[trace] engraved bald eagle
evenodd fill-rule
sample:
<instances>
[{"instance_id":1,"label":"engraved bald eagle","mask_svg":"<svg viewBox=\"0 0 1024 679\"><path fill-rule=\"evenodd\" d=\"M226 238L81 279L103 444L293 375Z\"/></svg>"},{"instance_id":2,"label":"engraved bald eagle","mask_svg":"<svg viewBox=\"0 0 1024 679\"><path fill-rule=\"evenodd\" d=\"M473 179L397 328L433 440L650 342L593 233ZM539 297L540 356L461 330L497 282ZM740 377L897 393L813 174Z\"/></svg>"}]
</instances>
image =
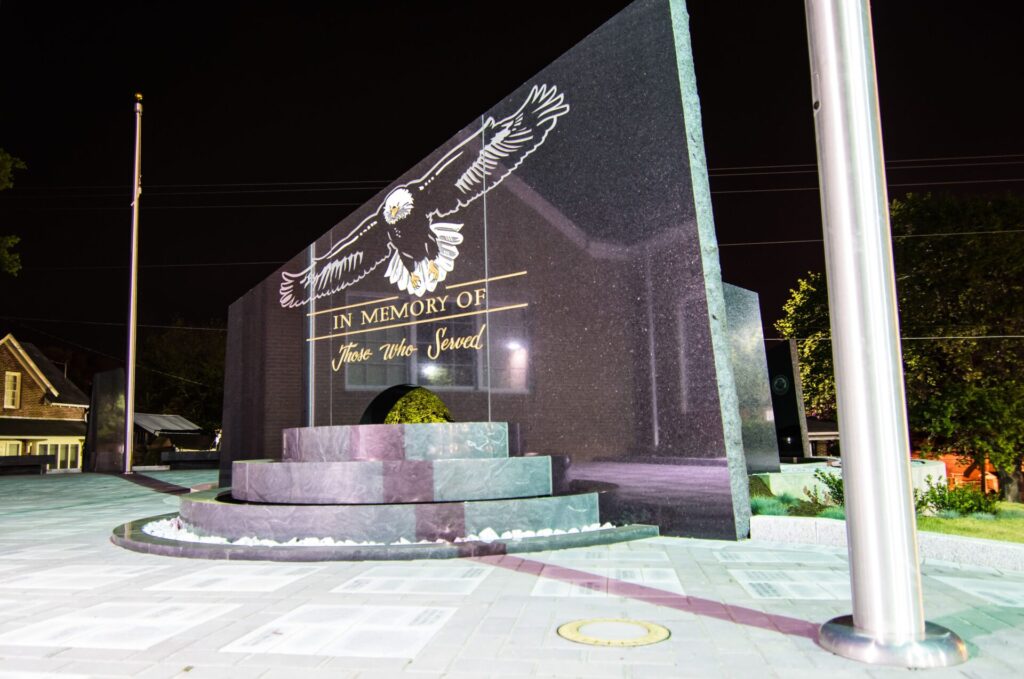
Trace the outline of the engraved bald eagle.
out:
<instances>
[{"instance_id":1,"label":"engraved bald eagle","mask_svg":"<svg viewBox=\"0 0 1024 679\"><path fill-rule=\"evenodd\" d=\"M327 296L348 288L385 265L383 275L401 290L419 296L432 291L453 269L464 236L461 231L465 223L456 221L458 212L499 184L542 144L561 116L570 110L555 86L534 85L518 111L499 121L488 117L476 132L447 153L422 176L392 189L374 212L366 217L346 236L302 271L281 273L280 302L284 308L303 306L312 299Z\"/></svg>"}]
</instances>

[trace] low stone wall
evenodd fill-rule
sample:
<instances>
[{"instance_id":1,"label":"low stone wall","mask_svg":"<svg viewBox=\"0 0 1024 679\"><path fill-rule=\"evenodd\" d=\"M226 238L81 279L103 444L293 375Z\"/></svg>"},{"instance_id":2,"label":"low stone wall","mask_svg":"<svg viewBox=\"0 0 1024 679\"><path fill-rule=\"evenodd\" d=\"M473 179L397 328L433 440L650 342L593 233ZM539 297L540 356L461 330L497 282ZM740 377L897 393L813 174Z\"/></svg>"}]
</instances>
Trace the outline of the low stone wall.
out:
<instances>
[{"instance_id":1,"label":"low stone wall","mask_svg":"<svg viewBox=\"0 0 1024 679\"><path fill-rule=\"evenodd\" d=\"M806 499L805 489L817 489L819 493L824 494L826 486L813 476L816 469L822 469L828 473L841 476L843 468L830 466L823 463L784 464L780 472L754 474L753 476L763 480L774 495L788 493L800 499ZM912 484L914 488L923 491L927 489L927 480L930 476L934 484L946 478L946 466L941 460L911 460Z\"/></svg>"},{"instance_id":2,"label":"low stone wall","mask_svg":"<svg viewBox=\"0 0 1024 679\"><path fill-rule=\"evenodd\" d=\"M1024 571L1024 544L918 531L918 548L921 559L953 562L964 565L993 568L1003 571ZM751 518L751 540L777 543L814 544L847 547L846 521L811 517L795 517L758 515Z\"/></svg>"}]
</instances>

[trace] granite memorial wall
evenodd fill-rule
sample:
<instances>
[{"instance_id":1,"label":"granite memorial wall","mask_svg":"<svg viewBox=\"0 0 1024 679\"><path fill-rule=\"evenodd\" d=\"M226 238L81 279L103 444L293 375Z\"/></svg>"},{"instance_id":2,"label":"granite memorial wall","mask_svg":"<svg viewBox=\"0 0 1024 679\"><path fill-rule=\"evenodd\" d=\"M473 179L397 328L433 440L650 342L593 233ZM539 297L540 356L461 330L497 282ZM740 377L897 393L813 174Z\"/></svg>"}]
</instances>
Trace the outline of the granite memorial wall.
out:
<instances>
[{"instance_id":1,"label":"granite memorial wall","mask_svg":"<svg viewBox=\"0 0 1024 679\"><path fill-rule=\"evenodd\" d=\"M517 89L232 305L230 309L221 483L229 486L232 459L281 458L283 428L355 424L376 394L396 384L424 385L442 396L458 421L518 423L522 452L569 455L573 463L609 460L720 466L715 488L692 488L714 498L703 535L743 536L749 512L743 432L733 362L743 355L765 373L763 350L737 354L731 346L711 209L685 4L674 0L638 0ZM766 382L759 398L769 400Z\"/></svg>"}]
</instances>

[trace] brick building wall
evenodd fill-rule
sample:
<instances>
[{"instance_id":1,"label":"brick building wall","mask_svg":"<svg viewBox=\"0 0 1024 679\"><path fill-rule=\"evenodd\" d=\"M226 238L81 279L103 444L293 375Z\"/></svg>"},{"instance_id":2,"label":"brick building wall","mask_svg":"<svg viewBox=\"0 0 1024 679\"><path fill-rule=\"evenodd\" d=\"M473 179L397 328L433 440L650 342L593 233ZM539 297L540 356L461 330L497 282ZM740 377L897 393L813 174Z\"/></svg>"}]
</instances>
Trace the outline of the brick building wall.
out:
<instances>
[{"instance_id":1,"label":"brick building wall","mask_svg":"<svg viewBox=\"0 0 1024 679\"><path fill-rule=\"evenodd\" d=\"M0 348L0 376L10 372L16 372L21 374L21 394L19 407L15 409L5 408L0 408L0 417L42 418L51 419L84 420L86 416L86 408L71 407L48 404L45 398L45 391L33 376L31 371L17 358L9 347Z\"/></svg>"}]
</instances>

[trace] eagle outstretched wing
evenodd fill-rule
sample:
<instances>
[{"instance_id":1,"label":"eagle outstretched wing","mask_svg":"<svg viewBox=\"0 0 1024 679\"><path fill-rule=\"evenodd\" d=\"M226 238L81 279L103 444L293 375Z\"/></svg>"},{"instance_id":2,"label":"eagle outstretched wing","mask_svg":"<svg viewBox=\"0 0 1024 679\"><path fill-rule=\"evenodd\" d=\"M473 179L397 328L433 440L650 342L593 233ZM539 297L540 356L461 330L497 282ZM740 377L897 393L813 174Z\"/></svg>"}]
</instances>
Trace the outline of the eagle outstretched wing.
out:
<instances>
[{"instance_id":1,"label":"eagle outstretched wing","mask_svg":"<svg viewBox=\"0 0 1024 679\"><path fill-rule=\"evenodd\" d=\"M556 87L544 84L533 86L524 102L516 112L499 121L487 117L478 132L464 141L447 154L422 177L411 184L416 187L415 194L429 211L426 216L432 221L452 215L489 191L520 166L527 157L542 144L561 116L569 112L570 108Z\"/></svg>"},{"instance_id":2,"label":"eagle outstretched wing","mask_svg":"<svg viewBox=\"0 0 1024 679\"><path fill-rule=\"evenodd\" d=\"M383 229L379 225L378 213L376 213L360 223L347 238L337 243L326 253L316 257L308 267L298 272L282 272L282 280L279 289L281 307L288 308L303 306L312 299L324 297L345 289L356 283L375 270L391 257L394 249L390 244Z\"/></svg>"},{"instance_id":3,"label":"eagle outstretched wing","mask_svg":"<svg viewBox=\"0 0 1024 679\"><path fill-rule=\"evenodd\" d=\"M348 288L386 263L385 278L400 289L417 296L433 291L453 269L463 238L462 223L457 223L450 217L499 184L539 147L569 108L555 86L534 85L517 112L499 121L487 118L476 133L459 143L419 178L393 188L375 212L361 221L351 233L303 270L295 273L283 272L280 287L281 307L297 307Z\"/></svg>"}]
</instances>

